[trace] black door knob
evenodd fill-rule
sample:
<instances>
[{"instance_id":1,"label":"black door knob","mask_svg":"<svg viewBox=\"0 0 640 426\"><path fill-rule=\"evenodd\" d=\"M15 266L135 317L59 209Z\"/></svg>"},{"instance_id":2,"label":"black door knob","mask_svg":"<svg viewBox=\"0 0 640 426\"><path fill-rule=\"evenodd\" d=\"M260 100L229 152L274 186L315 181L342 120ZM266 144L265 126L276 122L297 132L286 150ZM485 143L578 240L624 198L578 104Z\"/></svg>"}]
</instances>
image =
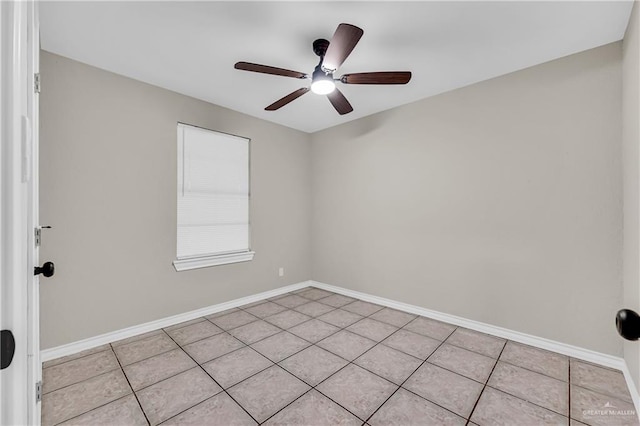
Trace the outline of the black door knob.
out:
<instances>
[{"instance_id":1,"label":"black door knob","mask_svg":"<svg viewBox=\"0 0 640 426\"><path fill-rule=\"evenodd\" d=\"M41 266L43 267L35 267L34 270L34 275L38 275L41 274L46 277L50 277L54 275L55 271L55 266L53 262L46 262Z\"/></svg>"},{"instance_id":2,"label":"black door knob","mask_svg":"<svg viewBox=\"0 0 640 426\"><path fill-rule=\"evenodd\" d=\"M635 311L627 309L623 309L617 312L616 319L616 327L620 335L625 339L634 341L640 339L640 317Z\"/></svg>"},{"instance_id":3,"label":"black door knob","mask_svg":"<svg viewBox=\"0 0 640 426\"><path fill-rule=\"evenodd\" d=\"M1 330L0 339L0 369L4 369L8 367L11 363L15 352L15 340L13 335L10 330Z\"/></svg>"}]
</instances>

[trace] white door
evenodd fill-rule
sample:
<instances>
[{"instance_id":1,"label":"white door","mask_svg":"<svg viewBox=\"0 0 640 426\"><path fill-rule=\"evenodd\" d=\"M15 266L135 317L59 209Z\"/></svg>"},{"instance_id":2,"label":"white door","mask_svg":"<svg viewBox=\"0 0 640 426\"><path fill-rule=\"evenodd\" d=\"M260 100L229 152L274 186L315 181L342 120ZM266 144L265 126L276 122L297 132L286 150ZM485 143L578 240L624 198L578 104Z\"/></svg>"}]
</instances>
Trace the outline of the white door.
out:
<instances>
[{"instance_id":1,"label":"white door","mask_svg":"<svg viewBox=\"0 0 640 426\"><path fill-rule=\"evenodd\" d=\"M36 4L33 0L23 1L0 1L0 133L1 137L0 166L0 328L11 332L15 342L13 358L8 366L0 371L0 424L5 425L40 424L40 407L37 396L36 387L41 378L41 367L39 353L39 322L38 277L34 275L34 268L38 263L38 250L35 244L35 229L38 225L38 97L35 91L35 77L39 69L39 30ZM7 340L3 340L3 365L9 358Z\"/></svg>"}]
</instances>

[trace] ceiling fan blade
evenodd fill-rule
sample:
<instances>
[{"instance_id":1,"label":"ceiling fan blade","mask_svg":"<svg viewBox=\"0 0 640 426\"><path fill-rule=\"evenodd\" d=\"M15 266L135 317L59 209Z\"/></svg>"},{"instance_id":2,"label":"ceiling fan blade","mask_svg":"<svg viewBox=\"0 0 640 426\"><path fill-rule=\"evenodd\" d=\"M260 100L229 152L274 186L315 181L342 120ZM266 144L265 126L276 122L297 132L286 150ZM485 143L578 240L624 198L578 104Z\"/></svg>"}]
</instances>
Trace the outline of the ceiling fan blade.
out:
<instances>
[{"instance_id":1,"label":"ceiling fan blade","mask_svg":"<svg viewBox=\"0 0 640 426\"><path fill-rule=\"evenodd\" d=\"M403 71L399 71L395 72L372 72L348 74L344 74L340 79L341 82L347 84L405 84L409 82L412 76L411 72Z\"/></svg>"},{"instance_id":2,"label":"ceiling fan blade","mask_svg":"<svg viewBox=\"0 0 640 426\"><path fill-rule=\"evenodd\" d=\"M363 34L363 30L351 24L341 23L337 28L332 38L325 54L322 66L326 70L332 72L341 66L352 51L362 36Z\"/></svg>"},{"instance_id":3,"label":"ceiling fan blade","mask_svg":"<svg viewBox=\"0 0 640 426\"><path fill-rule=\"evenodd\" d=\"M307 87L304 88L301 88L289 94L278 100L272 104L266 107L265 110L270 111L274 111L286 105L311 90Z\"/></svg>"},{"instance_id":4,"label":"ceiling fan blade","mask_svg":"<svg viewBox=\"0 0 640 426\"><path fill-rule=\"evenodd\" d=\"M245 62L237 62L234 66L235 69L275 75L296 78L302 79L307 78L307 74L295 71L280 68L257 64Z\"/></svg>"},{"instance_id":5,"label":"ceiling fan blade","mask_svg":"<svg viewBox=\"0 0 640 426\"><path fill-rule=\"evenodd\" d=\"M339 114L342 115L352 112L353 108L344 95L336 87L332 93L326 94L329 100Z\"/></svg>"}]
</instances>

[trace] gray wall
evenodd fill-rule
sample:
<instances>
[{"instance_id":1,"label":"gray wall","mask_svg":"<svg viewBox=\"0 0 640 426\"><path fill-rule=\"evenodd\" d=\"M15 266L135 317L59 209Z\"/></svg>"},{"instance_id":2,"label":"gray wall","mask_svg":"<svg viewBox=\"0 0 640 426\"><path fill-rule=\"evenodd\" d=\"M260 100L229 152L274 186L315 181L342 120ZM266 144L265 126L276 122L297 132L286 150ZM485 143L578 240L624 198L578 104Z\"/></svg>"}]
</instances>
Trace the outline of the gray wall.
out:
<instances>
[{"instance_id":1,"label":"gray wall","mask_svg":"<svg viewBox=\"0 0 640 426\"><path fill-rule=\"evenodd\" d=\"M629 24L623 42L623 151L624 225L624 249L623 253L624 275L624 307L640 312L640 253L639 249L640 215L640 186L639 161L640 149L640 36L639 32L640 18L640 6L636 3L633 8ZM624 342L624 357L637 387L640 386L640 345L636 342Z\"/></svg>"},{"instance_id":2,"label":"gray wall","mask_svg":"<svg viewBox=\"0 0 640 426\"><path fill-rule=\"evenodd\" d=\"M40 259L56 261L56 276L41 281L41 344L44 349L310 279L310 144L308 135L79 63L44 51L41 57L42 90L41 99L41 223L52 225L53 229L45 232ZM251 191L252 247L257 253L251 262L176 273L171 263L175 259L176 232L176 125L178 121L252 138ZM278 278L279 266L285 267L285 277Z\"/></svg>"},{"instance_id":3,"label":"gray wall","mask_svg":"<svg viewBox=\"0 0 640 426\"><path fill-rule=\"evenodd\" d=\"M622 44L616 43L450 92L314 134L308 135L43 52L41 110L41 222L55 227L45 232L41 260L54 260L59 271L41 285L42 345L44 349L308 279L329 283L619 356L623 347L613 328L613 316L622 303ZM177 273L170 264L175 255L176 121L181 121L252 138L252 192L253 246L257 254L252 262ZM285 278L277 277L277 267L285 266Z\"/></svg>"},{"instance_id":4,"label":"gray wall","mask_svg":"<svg viewBox=\"0 0 640 426\"><path fill-rule=\"evenodd\" d=\"M619 356L623 347L615 332L614 316L622 301L621 43L615 43L450 92L327 130L312 135L312 279Z\"/></svg>"}]
</instances>

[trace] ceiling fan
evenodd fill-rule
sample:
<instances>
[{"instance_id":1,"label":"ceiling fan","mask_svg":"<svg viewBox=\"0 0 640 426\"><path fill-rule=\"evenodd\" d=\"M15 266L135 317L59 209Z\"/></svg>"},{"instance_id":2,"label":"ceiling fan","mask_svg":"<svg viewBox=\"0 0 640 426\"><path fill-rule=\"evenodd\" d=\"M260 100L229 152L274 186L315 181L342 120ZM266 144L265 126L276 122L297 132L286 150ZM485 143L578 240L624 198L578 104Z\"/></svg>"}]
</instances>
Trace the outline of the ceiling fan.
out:
<instances>
[{"instance_id":1,"label":"ceiling fan","mask_svg":"<svg viewBox=\"0 0 640 426\"><path fill-rule=\"evenodd\" d=\"M331 40L318 39L313 42L314 53L320 57L320 61L311 75L296 71L246 62L236 62L235 69L302 79L311 79L311 86L301 88L283 97L265 108L268 111L274 111L286 105L309 91L322 95L326 95L333 106L340 115L346 114L354 110L351 105L342 93L336 87L335 82L338 81L344 84L407 84L411 78L411 72L406 71L372 72L345 74L335 80L333 74L345 61L363 35L363 30L351 24L341 23L337 28Z\"/></svg>"}]
</instances>

